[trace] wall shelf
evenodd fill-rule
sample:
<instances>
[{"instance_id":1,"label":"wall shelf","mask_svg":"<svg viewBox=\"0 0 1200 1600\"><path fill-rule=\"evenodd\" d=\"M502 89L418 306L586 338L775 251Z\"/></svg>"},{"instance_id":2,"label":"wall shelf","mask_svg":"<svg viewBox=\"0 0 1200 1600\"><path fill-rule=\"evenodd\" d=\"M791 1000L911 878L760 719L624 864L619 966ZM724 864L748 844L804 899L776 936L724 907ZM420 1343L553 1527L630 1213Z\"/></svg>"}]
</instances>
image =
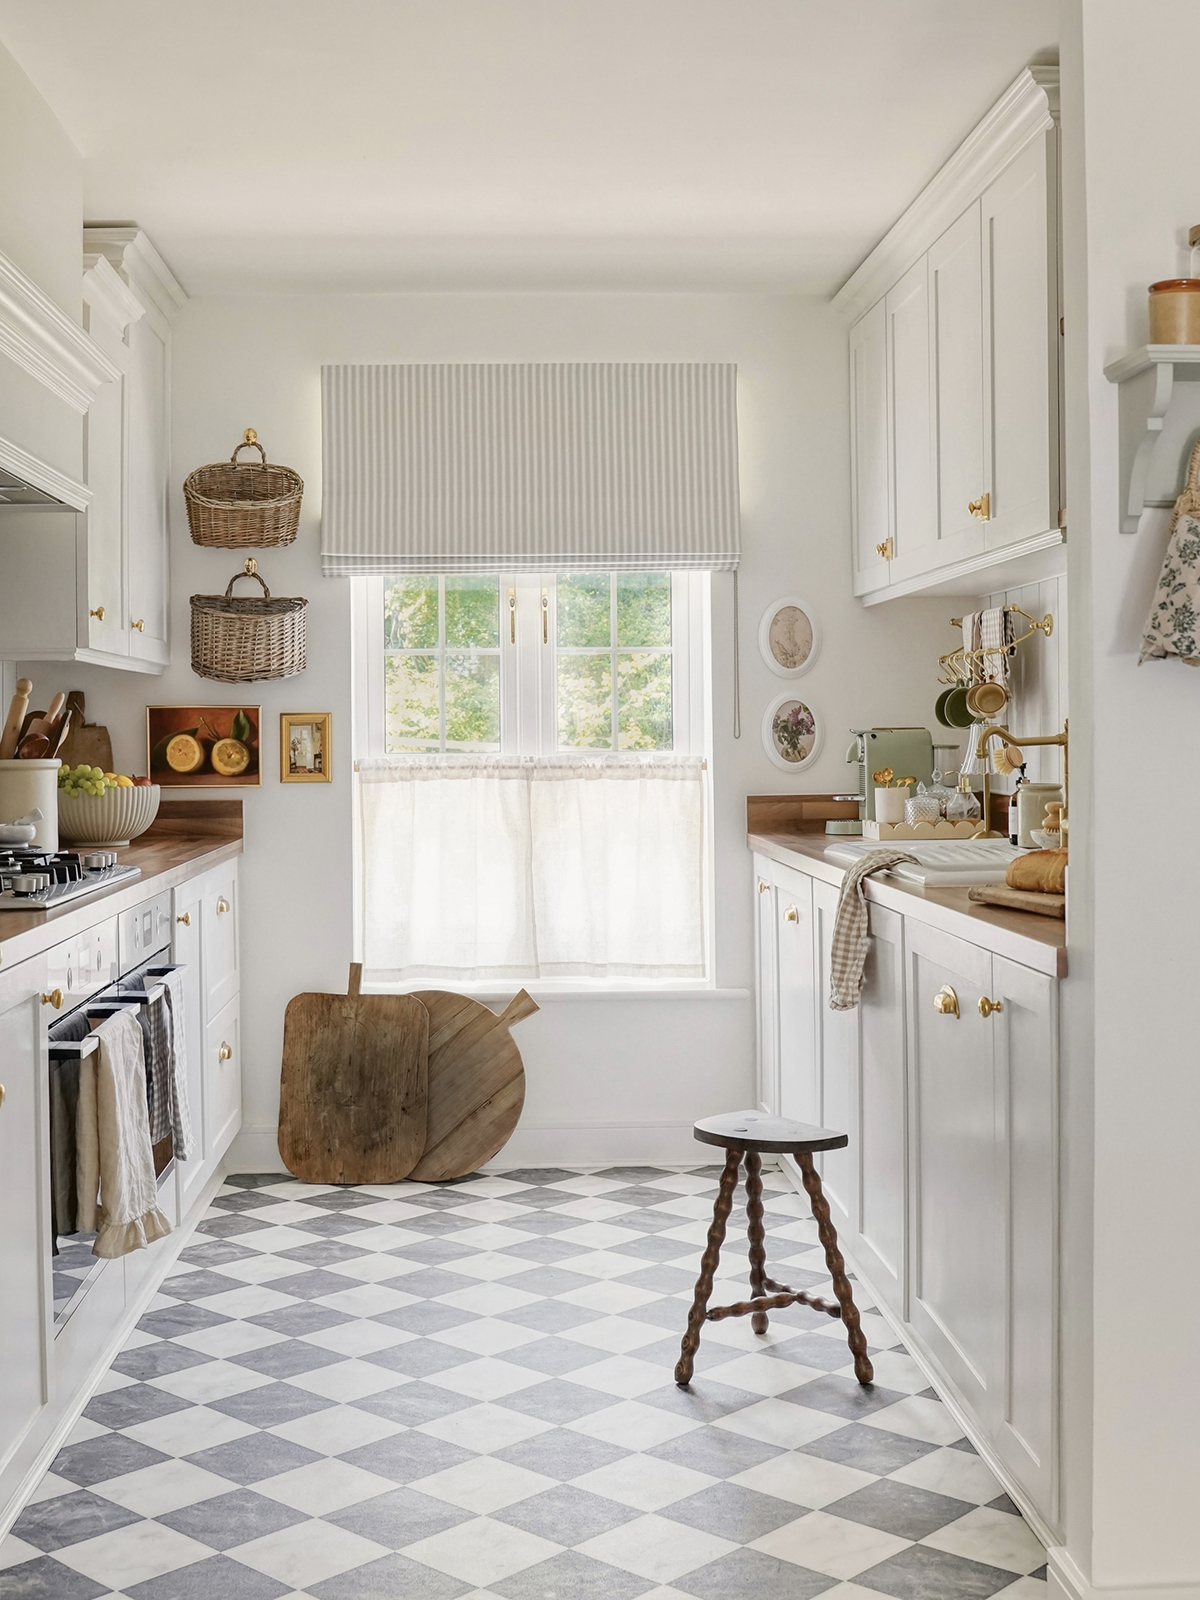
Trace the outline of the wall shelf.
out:
<instances>
[{"instance_id":1,"label":"wall shelf","mask_svg":"<svg viewBox=\"0 0 1200 1600\"><path fill-rule=\"evenodd\" d=\"M1144 507L1171 507L1181 491L1190 447L1200 429L1200 345L1146 345L1134 349L1105 367L1105 376L1120 388L1120 480L1123 492L1122 533L1135 533Z\"/></svg>"}]
</instances>

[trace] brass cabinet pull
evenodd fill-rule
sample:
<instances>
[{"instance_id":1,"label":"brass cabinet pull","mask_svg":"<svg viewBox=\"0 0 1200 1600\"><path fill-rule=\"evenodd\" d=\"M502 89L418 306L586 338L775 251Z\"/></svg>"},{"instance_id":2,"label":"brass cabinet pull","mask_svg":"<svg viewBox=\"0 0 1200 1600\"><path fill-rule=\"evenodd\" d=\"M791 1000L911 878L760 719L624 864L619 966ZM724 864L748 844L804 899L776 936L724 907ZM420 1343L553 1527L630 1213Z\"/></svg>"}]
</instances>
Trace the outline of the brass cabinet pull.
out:
<instances>
[{"instance_id":1,"label":"brass cabinet pull","mask_svg":"<svg viewBox=\"0 0 1200 1600\"><path fill-rule=\"evenodd\" d=\"M994 1013L1001 1013L1003 1009L1003 1002L991 1000L988 996L981 996L978 1002L978 1011L982 1017L987 1018Z\"/></svg>"},{"instance_id":2,"label":"brass cabinet pull","mask_svg":"<svg viewBox=\"0 0 1200 1600\"><path fill-rule=\"evenodd\" d=\"M226 1042L222 1041L219 1048L218 1055L218 1060L222 1062L231 1059L232 1055L232 1049Z\"/></svg>"},{"instance_id":3,"label":"brass cabinet pull","mask_svg":"<svg viewBox=\"0 0 1200 1600\"><path fill-rule=\"evenodd\" d=\"M216 913L221 914L229 912L230 908L229 902L222 896L217 898L216 907Z\"/></svg>"},{"instance_id":4,"label":"brass cabinet pull","mask_svg":"<svg viewBox=\"0 0 1200 1600\"><path fill-rule=\"evenodd\" d=\"M2 1107L5 1099L5 1086L0 1082L0 1107Z\"/></svg>"},{"instance_id":5,"label":"brass cabinet pull","mask_svg":"<svg viewBox=\"0 0 1200 1600\"><path fill-rule=\"evenodd\" d=\"M986 522L990 519L990 493L985 492L977 499L968 503L968 512L978 520Z\"/></svg>"},{"instance_id":6,"label":"brass cabinet pull","mask_svg":"<svg viewBox=\"0 0 1200 1600\"><path fill-rule=\"evenodd\" d=\"M140 618L131 622L131 628L136 631L143 632L145 624L144 619Z\"/></svg>"},{"instance_id":7,"label":"brass cabinet pull","mask_svg":"<svg viewBox=\"0 0 1200 1600\"><path fill-rule=\"evenodd\" d=\"M769 885L767 881L760 878L757 881L757 890L760 895L765 893L769 890Z\"/></svg>"},{"instance_id":8,"label":"brass cabinet pull","mask_svg":"<svg viewBox=\"0 0 1200 1600\"><path fill-rule=\"evenodd\" d=\"M191 925L191 919L190 912L186 912L177 916L176 919L177 923L183 924L189 926Z\"/></svg>"},{"instance_id":9,"label":"brass cabinet pull","mask_svg":"<svg viewBox=\"0 0 1200 1600\"><path fill-rule=\"evenodd\" d=\"M890 535L886 540L876 545L876 552L882 559L890 561L894 558L894 543L893 539Z\"/></svg>"},{"instance_id":10,"label":"brass cabinet pull","mask_svg":"<svg viewBox=\"0 0 1200 1600\"><path fill-rule=\"evenodd\" d=\"M948 1015L959 1019L960 1011L958 997L952 986L944 985L933 998L933 1008L939 1015Z\"/></svg>"},{"instance_id":11,"label":"brass cabinet pull","mask_svg":"<svg viewBox=\"0 0 1200 1600\"><path fill-rule=\"evenodd\" d=\"M96 608L89 610L89 616L93 617L102 622L105 620L105 607L101 605Z\"/></svg>"},{"instance_id":12,"label":"brass cabinet pull","mask_svg":"<svg viewBox=\"0 0 1200 1600\"><path fill-rule=\"evenodd\" d=\"M794 905L787 907L784 913L784 919L789 922L798 923L799 919L798 908Z\"/></svg>"},{"instance_id":13,"label":"brass cabinet pull","mask_svg":"<svg viewBox=\"0 0 1200 1600\"><path fill-rule=\"evenodd\" d=\"M41 1003L51 1005L56 1009L60 1009L63 1002L63 992L61 988L55 988L52 992L41 994Z\"/></svg>"}]
</instances>

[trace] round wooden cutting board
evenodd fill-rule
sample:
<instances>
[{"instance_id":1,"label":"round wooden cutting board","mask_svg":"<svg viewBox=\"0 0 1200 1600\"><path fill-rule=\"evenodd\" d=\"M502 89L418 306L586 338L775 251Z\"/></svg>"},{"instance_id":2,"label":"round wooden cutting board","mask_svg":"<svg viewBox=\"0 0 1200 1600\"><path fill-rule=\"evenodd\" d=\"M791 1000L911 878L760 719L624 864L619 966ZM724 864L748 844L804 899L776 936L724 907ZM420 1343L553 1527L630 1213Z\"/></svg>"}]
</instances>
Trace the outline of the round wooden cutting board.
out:
<instances>
[{"instance_id":1,"label":"round wooden cutting board","mask_svg":"<svg viewBox=\"0 0 1200 1600\"><path fill-rule=\"evenodd\" d=\"M523 1105L526 1082L520 1053L510 1034L510 1026L540 1009L528 993L521 989L501 1015L469 997L442 991L420 991L409 997L422 1003L429 1015L429 1047L424 1154L408 1175L413 1180L434 1182L468 1175L497 1154L514 1132Z\"/></svg>"}]
</instances>

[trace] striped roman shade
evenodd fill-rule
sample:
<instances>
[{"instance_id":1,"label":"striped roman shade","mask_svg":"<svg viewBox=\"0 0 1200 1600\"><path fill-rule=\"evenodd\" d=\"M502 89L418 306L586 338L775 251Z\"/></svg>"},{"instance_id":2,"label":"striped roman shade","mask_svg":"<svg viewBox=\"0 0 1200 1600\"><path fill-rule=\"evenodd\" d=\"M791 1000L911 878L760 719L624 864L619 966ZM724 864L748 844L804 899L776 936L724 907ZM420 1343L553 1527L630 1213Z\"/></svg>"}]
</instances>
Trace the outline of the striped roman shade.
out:
<instances>
[{"instance_id":1,"label":"striped roman shade","mask_svg":"<svg viewBox=\"0 0 1200 1600\"><path fill-rule=\"evenodd\" d=\"M710 569L736 569L740 554L735 365L711 363L643 364L336 365L323 367L323 571L328 576L420 572Z\"/></svg>"}]
</instances>

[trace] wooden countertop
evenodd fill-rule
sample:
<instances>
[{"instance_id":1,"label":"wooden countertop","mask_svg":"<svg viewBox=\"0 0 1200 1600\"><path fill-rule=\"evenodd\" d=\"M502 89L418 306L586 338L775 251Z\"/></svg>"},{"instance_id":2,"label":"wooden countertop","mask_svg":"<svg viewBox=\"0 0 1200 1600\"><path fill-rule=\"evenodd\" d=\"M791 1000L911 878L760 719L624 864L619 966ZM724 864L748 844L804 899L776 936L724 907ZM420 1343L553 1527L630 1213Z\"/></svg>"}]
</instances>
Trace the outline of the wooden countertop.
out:
<instances>
[{"instance_id":1,"label":"wooden countertop","mask_svg":"<svg viewBox=\"0 0 1200 1600\"><path fill-rule=\"evenodd\" d=\"M82 933L98 922L117 915L243 852L242 801L189 801L164 799L152 827L126 848L118 851L119 863L141 867L141 877L102 890L49 911L0 911L0 967L6 969Z\"/></svg>"},{"instance_id":2,"label":"wooden countertop","mask_svg":"<svg viewBox=\"0 0 1200 1600\"><path fill-rule=\"evenodd\" d=\"M1066 923L1057 919L970 902L966 888L926 890L881 875L863 880L866 899L1053 977L1062 978L1067 975ZM824 850L833 840L822 833L803 833L792 830L752 831L747 834L748 848L770 860L839 887L847 869L825 859Z\"/></svg>"}]
</instances>

